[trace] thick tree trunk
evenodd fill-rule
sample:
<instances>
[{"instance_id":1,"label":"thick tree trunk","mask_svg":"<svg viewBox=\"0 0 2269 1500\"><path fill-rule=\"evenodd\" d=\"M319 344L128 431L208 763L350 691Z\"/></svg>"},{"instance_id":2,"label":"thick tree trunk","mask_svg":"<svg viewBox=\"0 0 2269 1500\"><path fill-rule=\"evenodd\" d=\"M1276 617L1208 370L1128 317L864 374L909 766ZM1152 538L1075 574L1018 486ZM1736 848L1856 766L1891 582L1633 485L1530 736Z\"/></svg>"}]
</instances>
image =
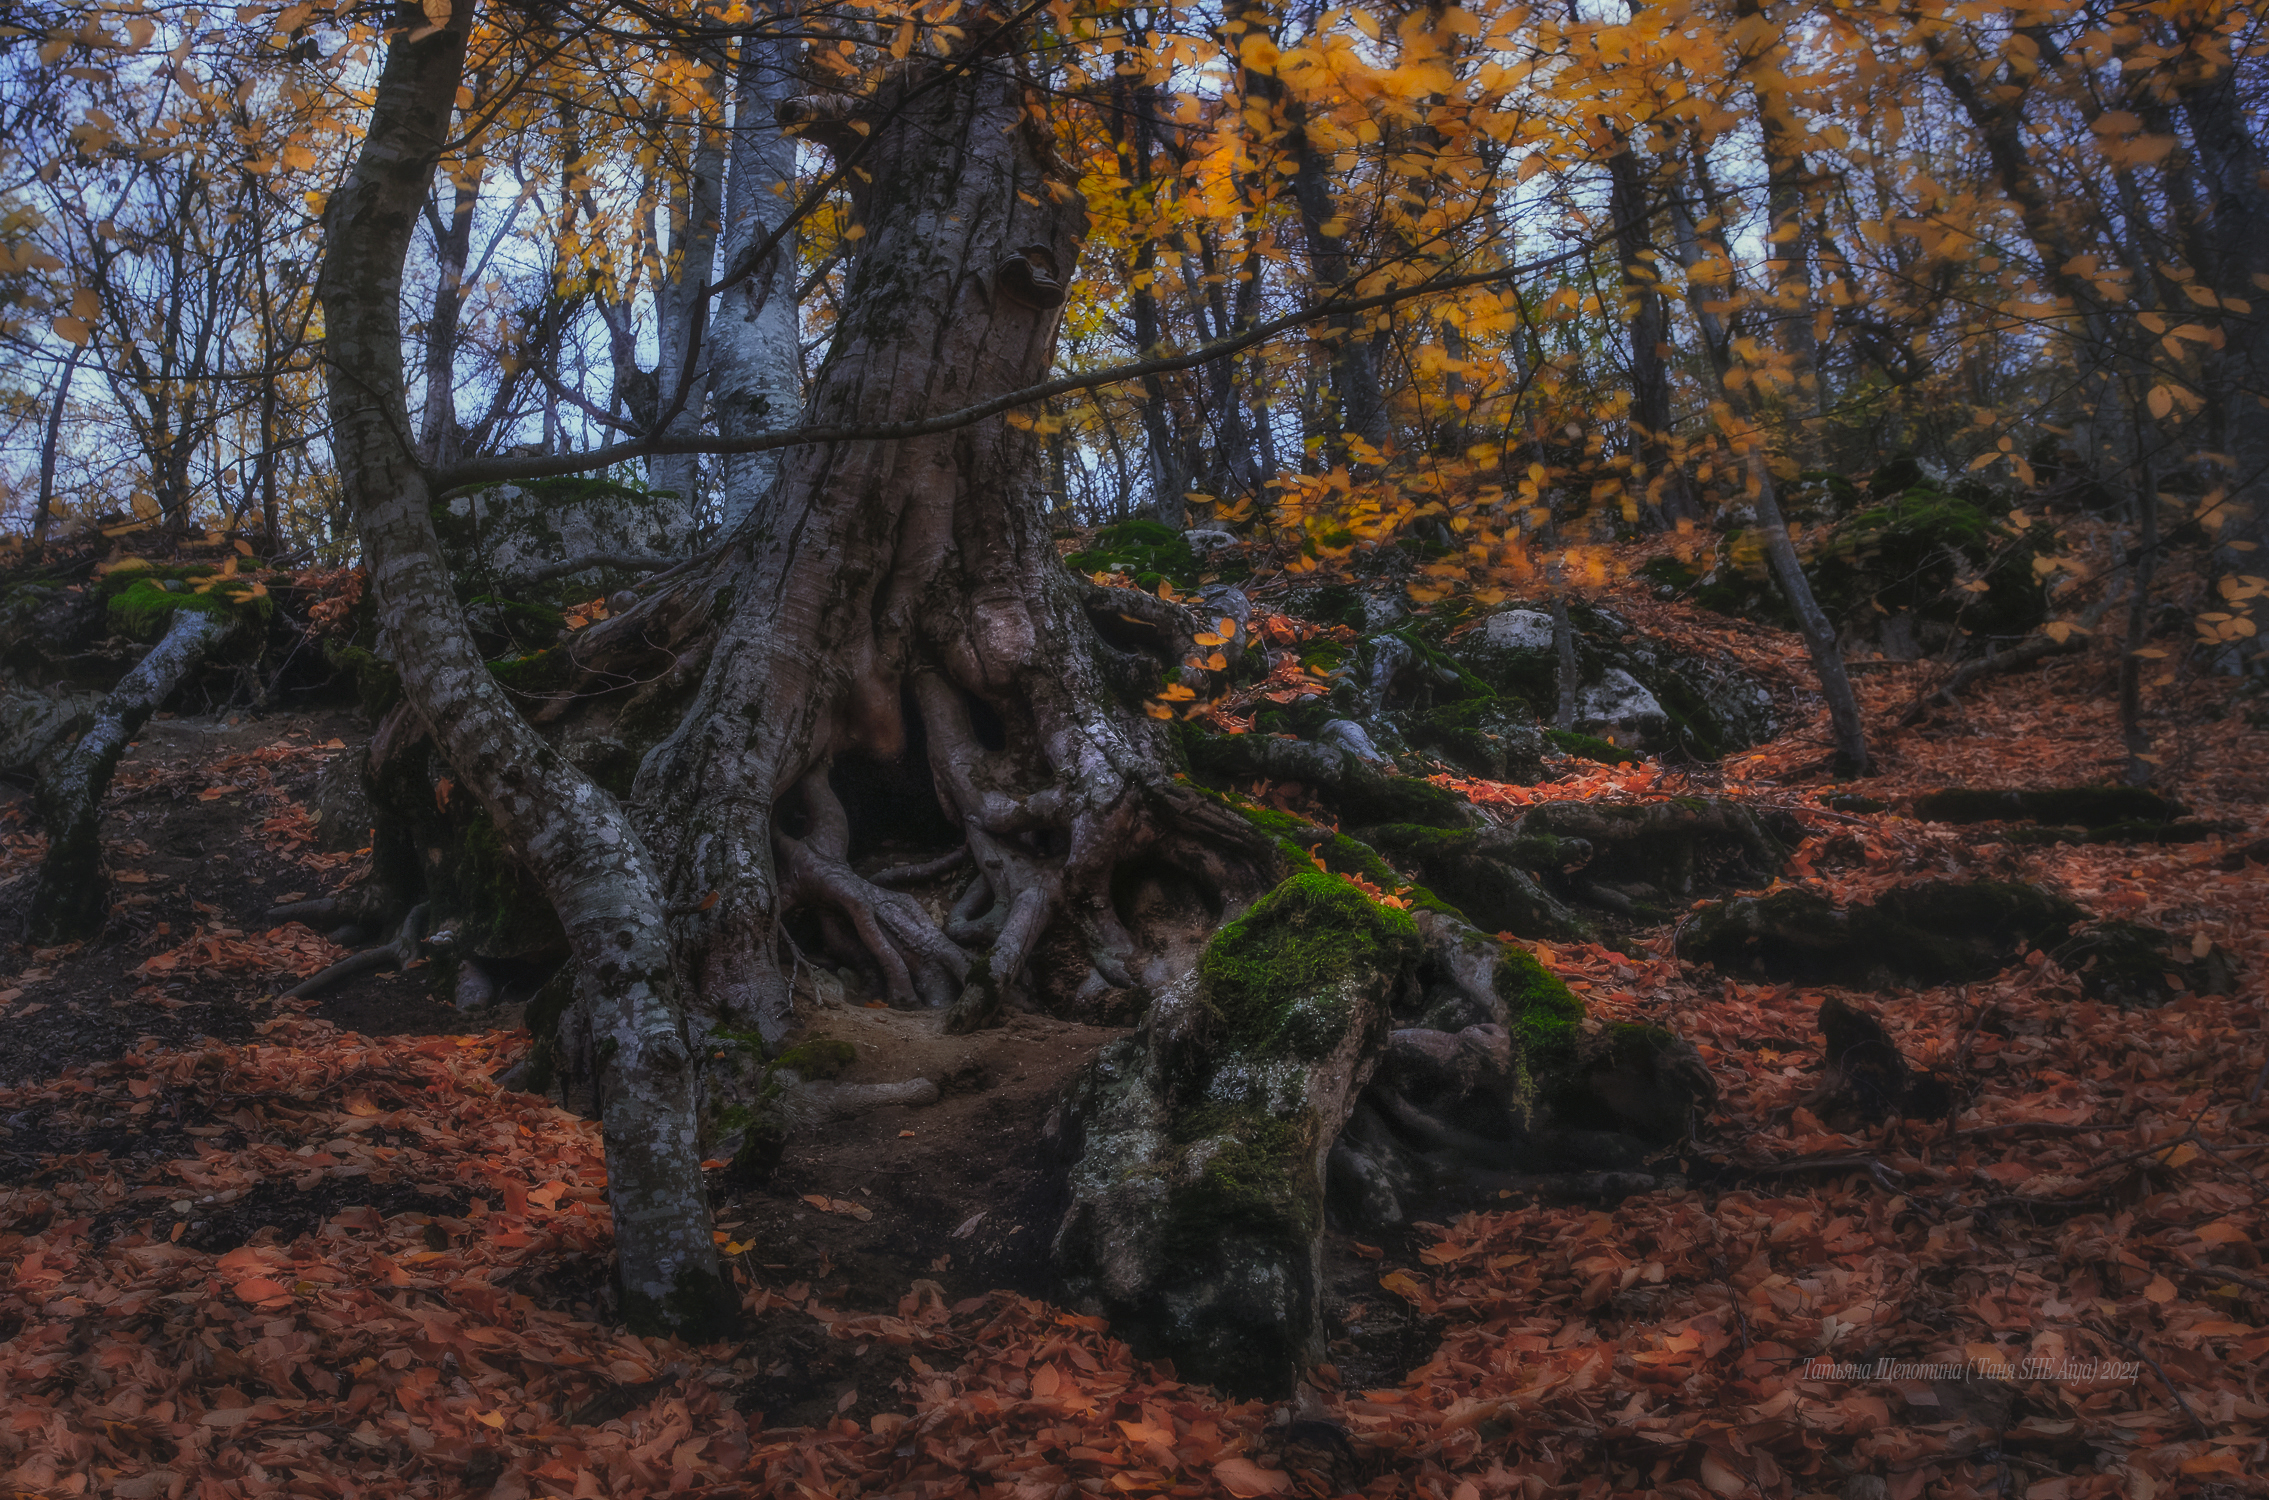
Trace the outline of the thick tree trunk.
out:
<instances>
[{"instance_id":1,"label":"thick tree trunk","mask_svg":"<svg viewBox=\"0 0 2269 1500\"><path fill-rule=\"evenodd\" d=\"M632 1322L704 1334L735 1310L715 1259L695 1128L695 1076L677 997L659 878L636 833L613 800L547 745L513 708L473 647L433 531L426 475L408 448L399 305L403 259L449 125L475 7L460 3L443 29L417 41L401 35L389 45L363 147L325 215L325 263L317 289L325 317L333 448L346 497L355 515L382 624L396 651L405 698L426 723L465 790L476 797L510 847L519 851L558 913L579 971L581 1004L602 1060L599 1080L620 1286Z\"/></svg>"},{"instance_id":2,"label":"thick tree trunk","mask_svg":"<svg viewBox=\"0 0 2269 1500\"><path fill-rule=\"evenodd\" d=\"M1155 981L1110 904L1110 874L1166 837L1175 809L1203 806L1172 781L1170 738L1121 691L1130 681L1161 685L1158 659L1105 644L1097 618L1180 666L1198 624L1176 607L1128 589L1098 593L1062 567L1050 536L1039 437L996 418L953 433L899 443L839 442L791 450L776 491L760 499L733 555L684 599L609 623L595 643L648 638L661 619L724 613L701 686L675 735L644 761L635 796L683 911L689 964L720 1017L776 1040L792 1026L791 951L780 922L793 906L824 912L847 961L866 969L900 1002L950 1003L953 1026L983 1025L1014 992L1039 938L1061 919L1079 930L1099 989ZM851 119L870 125L855 202L864 227L833 345L805 413L806 426L909 420L1035 382L1051 361L1063 277L1076 260L1084 217L1030 109L1019 59L1000 53L900 69L877 99L798 102L791 114L829 117L826 138L848 139ZM847 816L829 772L850 763L897 764L919 746L941 808L979 872L947 931L852 870Z\"/></svg>"},{"instance_id":3,"label":"thick tree trunk","mask_svg":"<svg viewBox=\"0 0 2269 1500\"><path fill-rule=\"evenodd\" d=\"M38 806L50 841L27 922L27 933L37 943L87 937L100 928L107 909L108 886L101 873L98 831L101 801L118 762L136 733L190 672L235 632L238 623L223 612L177 608L167 633L102 701L94 721L70 752L57 757L38 787Z\"/></svg>"}]
</instances>

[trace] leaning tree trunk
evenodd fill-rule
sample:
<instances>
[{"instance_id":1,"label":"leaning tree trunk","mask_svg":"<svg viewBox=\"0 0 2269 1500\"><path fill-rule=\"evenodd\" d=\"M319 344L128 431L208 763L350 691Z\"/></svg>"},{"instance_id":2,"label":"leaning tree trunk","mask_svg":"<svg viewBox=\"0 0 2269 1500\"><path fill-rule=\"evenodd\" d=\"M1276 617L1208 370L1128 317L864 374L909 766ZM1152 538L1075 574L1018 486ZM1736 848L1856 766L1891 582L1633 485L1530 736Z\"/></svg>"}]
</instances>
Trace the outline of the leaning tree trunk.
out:
<instances>
[{"instance_id":1,"label":"leaning tree trunk","mask_svg":"<svg viewBox=\"0 0 2269 1500\"><path fill-rule=\"evenodd\" d=\"M678 1003L659 875L617 803L553 750L517 713L479 655L457 605L431 522L428 479L408 446L399 301L404 257L450 123L475 7L460 3L444 28L416 40L406 33L390 43L362 150L324 217L325 263L317 288L325 316L332 446L346 497L356 518L381 621L395 650L405 699L427 724L453 771L538 879L559 916L578 970L585 1023L600 1039L599 1085L620 1286L631 1322L700 1334L737 1311L717 1268L696 1135L693 1067Z\"/></svg>"},{"instance_id":2,"label":"leaning tree trunk","mask_svg":"<svg viewBox=\"0 0 2269 1500\"><path fill-rule=\"evenodd\" d=\"M37 943L88 937L100 927L107 909L108 886L100 871L99 820L101 800L119 761L134 736L187 675L236 632L240 623L224 610L178 608L165 635L102 701L94 720L73 749L55 759L38 786L38 805L50 841L27 922L27 934Z\"/></svg>"}]
</instances>

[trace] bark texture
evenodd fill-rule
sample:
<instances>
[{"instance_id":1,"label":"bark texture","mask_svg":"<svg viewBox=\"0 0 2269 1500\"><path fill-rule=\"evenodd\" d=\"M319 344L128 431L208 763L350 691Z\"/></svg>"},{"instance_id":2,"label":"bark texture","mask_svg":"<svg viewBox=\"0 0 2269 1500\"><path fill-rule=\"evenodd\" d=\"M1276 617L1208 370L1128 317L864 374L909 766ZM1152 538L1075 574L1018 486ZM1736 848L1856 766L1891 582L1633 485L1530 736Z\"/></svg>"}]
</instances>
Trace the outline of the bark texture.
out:
<instances>
[{"instance_id":1,"label":"bark texture","mask_svg":"<svg viewBox=\"0 0 2269 1500\"><path fill-rule=\"evenodd\" d=\"M543 741L515 710L472 644L433 530L427 479L409 446L399 305L403 259L451 120L474 7L460 4L443 29L416 41L402 35L390 44L362 150L325 214L325 264L317 289L325 313L332 441L345 494L356 518L380 618L397 653L404 696L507 843L520 852L559 915L579 970L584 1018L599 1040L599 1080L621 1292L632 1322L701 1333L730 1311L715 1259L695 1133L694 1072L680 1014L658 875L634 829L611 798Z\"/></svg>"}]
</instances>

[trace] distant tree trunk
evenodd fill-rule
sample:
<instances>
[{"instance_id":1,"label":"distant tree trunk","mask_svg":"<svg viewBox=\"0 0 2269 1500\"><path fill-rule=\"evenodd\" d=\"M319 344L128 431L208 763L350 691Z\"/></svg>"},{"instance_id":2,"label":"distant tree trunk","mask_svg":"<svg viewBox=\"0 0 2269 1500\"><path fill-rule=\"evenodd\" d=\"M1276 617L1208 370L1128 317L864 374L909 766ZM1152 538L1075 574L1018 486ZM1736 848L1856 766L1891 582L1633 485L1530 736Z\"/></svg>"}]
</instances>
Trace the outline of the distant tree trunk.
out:
<instances>
[{"instance_id":1,"label":"distant tree trunk","mask_svg":"<svg viewBox=\"0 0 2269 1500\"><path fill-rule=\"evenodd\" d=\"M47 943L89 937L100 929L108 908L108 885L102 876L98 830L102 798L118 763L136 733L188 675L238 629L237 622L224 613L185 608L176 610L166 634L101 702L94 721L71 751L60 756L41 779L36 799L49 839L26 927L32 942Z\"/></svg>"},{"instance_id":2,"label":"distant tree trunk","mask_svg":"<svg viewBox=\"0 0 2269 1500\"><path fill-rule=\"evenodd\" d=\"M791 231L755 273L718 296L710 321L708 390L720 436L727 438L788 427L802 407L802 377L799 344L797 236ZM773 191L778 183L794 189L797 143L780 128L779 111L795 93L797 44L782 39L750 37L742 42L736 68L725 230L725 265L736 268L748 251L785 222L793 204L792 191ZM729 533L762 504L776 486L785 453L779 450L724 459L719 511L723 530Z\"/></svg>"},{"instance_id":3,"label":"distant tree trunk","mask_svg":"<svg viewBox=\"0 0 2269 1500\"><path fill-rule=\"evenodd\" d=\"M690 373L686 398L668 430L674 434L694 434L703 425L709 373L708 362L697 349L689 370L687 353L698 326L705 322L703 302L709 297L724 206L727 134L720 123L697 122L689 179L673 188L669 274L655 286L659 353L655 372L658 402L669 404ZM650 486L678 495L687 546L691 550L690 524L696 500L700 459L695 454L656 454L646 462Z\"/></svg>"},{"instance_id":4,"label":"distant tree trunk","mask_svg":"<svg viewBox=\"0 0 2269 1500\"><path fill-rule=\"evenodd\" d=\"M1850 775L1867 775L1872 769L1863 719L1832 623L1817 603L1779 506L1777 488L1747 382L1737 376L1732 331L1711 307L1708 291L1689 275L1689 297L1704 348L1726 409L1737 426L1724 434L1731 446L1744 456L1752 503L1774 575L1794 613L1828 710L1838 760ZM1677 254L1690 273L1704 259L1695 223L1682 204L1673 203ZM1705 197L1709 196L1708 183L1701 181Z\"/></svg>"},{"instance_id":5,"label":"distant tree trunk","mask_svg":"<svg viewBox=\"0 0 2269 1500\"><path fill-rule=\"evenodd\" d=\"M2233 66L2185 95L2182 106L2209 199L2207 221L2212 250L2203 273L2217 293L2224 347L2209 361L2219 376L2232 518L2223 533L2232 540L2248 533L2255 547L2230 563L2230 571L2259 573L2269 557L2269 151L2263 150L2260 116L2249 114L2240 96L2237 71ZM2269 638L2269 619L2255 613L2254 671L2269 670L2260 642Z\"/></svg>"},{"instance_id":6,"label":"distant tree trunk","mask_svg":"<svg viewBox=\"0 0 2269 1500\"><path fill-rule=\"evenodd\" d=\"M1631 438L1632 480L1659 516L1671 519L1695 518L1699 513L1681 467L1674 461L1670 442L1671 388L1666 356L1669 322L1649 226L1653 218L1646 177L1636 153L1627 145L1608 159L1617 257L1621 271L1632 366Z\"/></svg>"},{"instance_id":7,"label":"distant tree trunk","mask_svg":"<svg viewBox=\"0 0 2269 1500\"><path fill-rule=\"evenodd\" d=\"M59 373L41 445L38 502L31 533L30 552L35 560L43 555L51 524L57 472L60 434L70 387L85 345L75 345Z\"/></svg>"},{"instance_id":8,"label":"distant tree trunk","mask_svg":"<svg viewBox=\"0 0 2269 1500\"><path fill-rule=\"evenodd\" d=\"M1552 594L1551 599L1552 635L1556 658L1556 694L1555 727L1563 731L1573 730L1576 723L1577 702L1581 689L1580 670L1561 566L1555 563L1551 569Z\"/></svg>"},{"instance_id":9,"label":"distant tree trunk","mask_svg":"<svg viewBox=\"0 0 2269 1500\"><path fill-rule=\"evenodd\" d=\"M1785 422L1781 442L1789 459L1799 471L1817 468L1821 461L1817 351L1810 271L1809 220L1806 210L1810 179L1802 148L1802 134L1789 93L1786 70L1792 59L1776 38L1743 55L1741 69L1753 87L1766 165L1769 231L1765 297L1787 369L1786 392L1776 401ZM1735 0L1734 15L1741 19L1768 20L1764 0Z\"/></svg>"},{"instance_id":10,"label":"distant tree trunk","mask_svg":"<svg viewBox=\"0 0 2269 1500\"><path fill-rule=\"evenodd\" d=\"M465 292L463 281L469 264L472 230L480 195L481 171L477 166L451 181L451 214L446 221L433 212L429 220L435 243L437 282L424 336L424 393L418 431L421 459L434 466L448 465L461 457L462 434L455 406L455 364Z\"/></svg>"},{"instance_id":11,"label":"distant tree trunk","mask_svg":"<svg viewBox=\"0 0 2269 1500\"><path fill-rule=\"evenodd\" d=\"M2137 524L2135 553L2129 572L2130 589L2118 679L2118 705L2123 747L2126 751L2125 778L2132 785L2146 785L2154 779L2155 765L2149 754L2152 741L2142 722L2142 679L2149 636L2149 608L2160 544L2158 481L2158 450L2161 446L2155 424L2145 418L2145 397L2132 383L2127 393L2133 444L2130 478Z\"/></svg>"},{"instance_id":12,"label":"distant tree trunk","mask_svg":"<svg viewBox=\"0 0 2269 1500\"><path fill-rule=\"evenodd\" d=\"M460 2L443 28L419 40L402 32L389 43L367 130L349 177L331 197L324 219L325 261L317 289L325 317L332 444L344 493L358 526L380 620L395 648L405 699L425 721L463 789L478 800L510 847L519 851L559 915L580 973L580 1005L600 1044L599 1086L621 1291L631 1322L709 1338L738 1309L717 1268L697 1138L693 1055L679 1010L661 883L643 843L614 800L548 746L512 707L470 638L433 530L426 474L403 444L408 429L397 287L416 219L449 127L475 6Z\"/></svg>"}]
</instances>

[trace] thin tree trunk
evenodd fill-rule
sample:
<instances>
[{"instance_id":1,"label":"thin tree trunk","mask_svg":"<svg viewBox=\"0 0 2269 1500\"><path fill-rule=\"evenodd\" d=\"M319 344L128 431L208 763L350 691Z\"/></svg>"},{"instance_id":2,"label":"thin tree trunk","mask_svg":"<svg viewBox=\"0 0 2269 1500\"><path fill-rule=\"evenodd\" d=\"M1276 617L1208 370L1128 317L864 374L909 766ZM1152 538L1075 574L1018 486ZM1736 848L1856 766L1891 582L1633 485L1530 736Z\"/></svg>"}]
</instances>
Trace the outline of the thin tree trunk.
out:
<instances>
[{"instance_id":1,"label":"thin tree trunk","mask_svg":"<svg viewBox=\"0 0 2269 1500\"><path fill-rule=\"evenodd\" d=\"M424 340L425 386L418 432L421 455L428 464L440 466L457 461L461 436L455 405L455 361L465 292L463 282L469 261L472 229L480 194L481 172L476 168L452 183L450 216L445 222L435 213L429 221L435 238L437 280Z\"/></svg>"},{"instance_id":2,"label":"thin tree trunk","mask_svg":"<svg viewBox=\"0 0 2269 1500\"><path fill-rule=\"evenodd\" d=\"M2209 232L2213 246L2212 265L2202 268L2217 292L2225 344L2215 357L2226 427L2231 519L2224 536L2234 541L2247 529L2255 548L2232 559L2231 571L2258 573L2269 554L2269 153L2262 148L2259 117L2249 118L2240 98L2235 68L2188 93L2183 100L2202 176L2210 186ZM2269 667L2269 658L2256 654L2255 670ZM2256 613L2256 625L2269 625L2269 620ZM2257 647L2269 629L2253 638Z\"/></svg>"},{"instance_id":3,"label":"thin tree trunk","mask_svg":"<svg viewBox=\"0 0 2269 1500\"><path fill-rule=\"evenodd\" d=\"M697 141L691 162L691 179L679 189L680 209L672 217L671 274L656 287L660 353L656 368L658 401L667 406L688 373L688 344L706 321L701 303L708 297L721 225L726 161L726 133L721 124L704 120L696 125ZM649 484L654 488L678 495L683 520L677 529L689 539L697 491L699 457L692 454L656 454L647 463ZM702 426L708 383L707 360L696 350L687 397L668 429L673 433L692 434ZM722 77L721 67L712 73L712 80Z\"/></svg>"},{"instance_id":4,"label":"thin tree trunk","mask_svg":"<svg viewBox=\"0 0 2269 1500\"><path fill-rule=\"evenodd\" d=\"M697 1140L694 1068L678 1000L660 881L640 839L613 799L549 747L511 706L470 639L432 528L426 476L399 436L408 431L397 287L419 208L449 126L475 7L461 2L439 33L390 43L364 140L348 179L331 199L324 219L325 261L318 288L326 325L333 446L343 489L356 520L382 624L395 650L406 700L425 721L463 788L475 796L552 900L579 969L581 1006L600 1046L599 1083L620 1287L631 1322L708 1338L738 1311L728 1284L719 1278Z\"/></svg>"},{"instance_id":5,"label":"thin tree trunk","mask_svg":"<svg viewBox=\"0 0 2269 1500\"><path fill-rule=\"evenodd\" d=\"M190 672L238 629L237 622L222 612L184 608L176 610L166 634L102 701L93 722L72 750L58 758L39 783L38 803L49 841L27 923L29 937L40 944L89 937L101 927L107 910L108 885L101 873L99 833L100 804L117 764L136 733Z\"/></svg>"},{"instance_id":6,"label":"thin tree trunk","mask_svg":"<svg viewBox=\"0 0 2269 1500\"><path fill-rule=\"evenodd\" d=\"M2118 680L2118 706L2123 747L2126 751L2125 780L2132 785L2147 785L2155 776L2150 737L2142 722L2142 677L2148 640L2150 595L2155 576L2160 540L2155 424L2145 423L2140 392L2129 390L2134 459L2130 469L2137 522L2137 539Z\"/></svg>"},{"instance_id":7,"label":"thin tree trunk","mask_svg":"<svg viewBox=\"0 0 2269 1500\"><path fill-rule=\"evenodd\" d=\"M72 380L85 346L76 344L60 372L41 446L38 504L33 523L30 546L30 556L36 562L43 554L51 523L58 459L59 437Z\"/></svg>"},{"instance_id":8,"label":"thin tree trunk","mask_svg":"<svg viewBox=\"0 0 2269 1500\"><path fill-rule=\"evenodd\" d=\"M1646 179L1637 155L1627 144L1608 160L1611 183L1611 207L1631 351L1632 401L1630 408L1632 480L1658 515L1671 519L1695 518L1699 512L1670 446L1671 388L1666 356L1669 322L1649 228L1652 218Z\"/></svg>"},{"instance_id":9,"label":"thin tree trunk","mask_svg":"<svg viewBox=\"0 0 2269 1500\"><path fill-rule=\"evenodd\" d=\"M1744 456L1753 506L1773 572L1794 613L1829 712L1838 759L1849 774L1866 775L1872 770L1864 723L1833 627L1813 594L1778 503L1777 490L1746 382L1737 379L1732 332L1711 309L1707 290L1688 276L1689 299L1726 411L1736 425L1723 434L1730 445ZM1673 204L1677 254L1689 272L1704 260L1694 223L1682 204ZM1711 193L1705 178L1701 184L1706 199Z\"/></svg>"},{"instance_id":10,"label":"thin tree trunk","mask_svg":"<svg viewBox=\"0 0 2269 1500\"><path fill-rule=\"evenodd\" d=\"M1557 662L1555 726L1564 732L1575 727L1577 702L1581 687L1580 669L1574 642L1574 633L1568 607L1562 566L1554 564L1551 571L1551 615L1553 640Z\"/></svg>"}]
</instances>

